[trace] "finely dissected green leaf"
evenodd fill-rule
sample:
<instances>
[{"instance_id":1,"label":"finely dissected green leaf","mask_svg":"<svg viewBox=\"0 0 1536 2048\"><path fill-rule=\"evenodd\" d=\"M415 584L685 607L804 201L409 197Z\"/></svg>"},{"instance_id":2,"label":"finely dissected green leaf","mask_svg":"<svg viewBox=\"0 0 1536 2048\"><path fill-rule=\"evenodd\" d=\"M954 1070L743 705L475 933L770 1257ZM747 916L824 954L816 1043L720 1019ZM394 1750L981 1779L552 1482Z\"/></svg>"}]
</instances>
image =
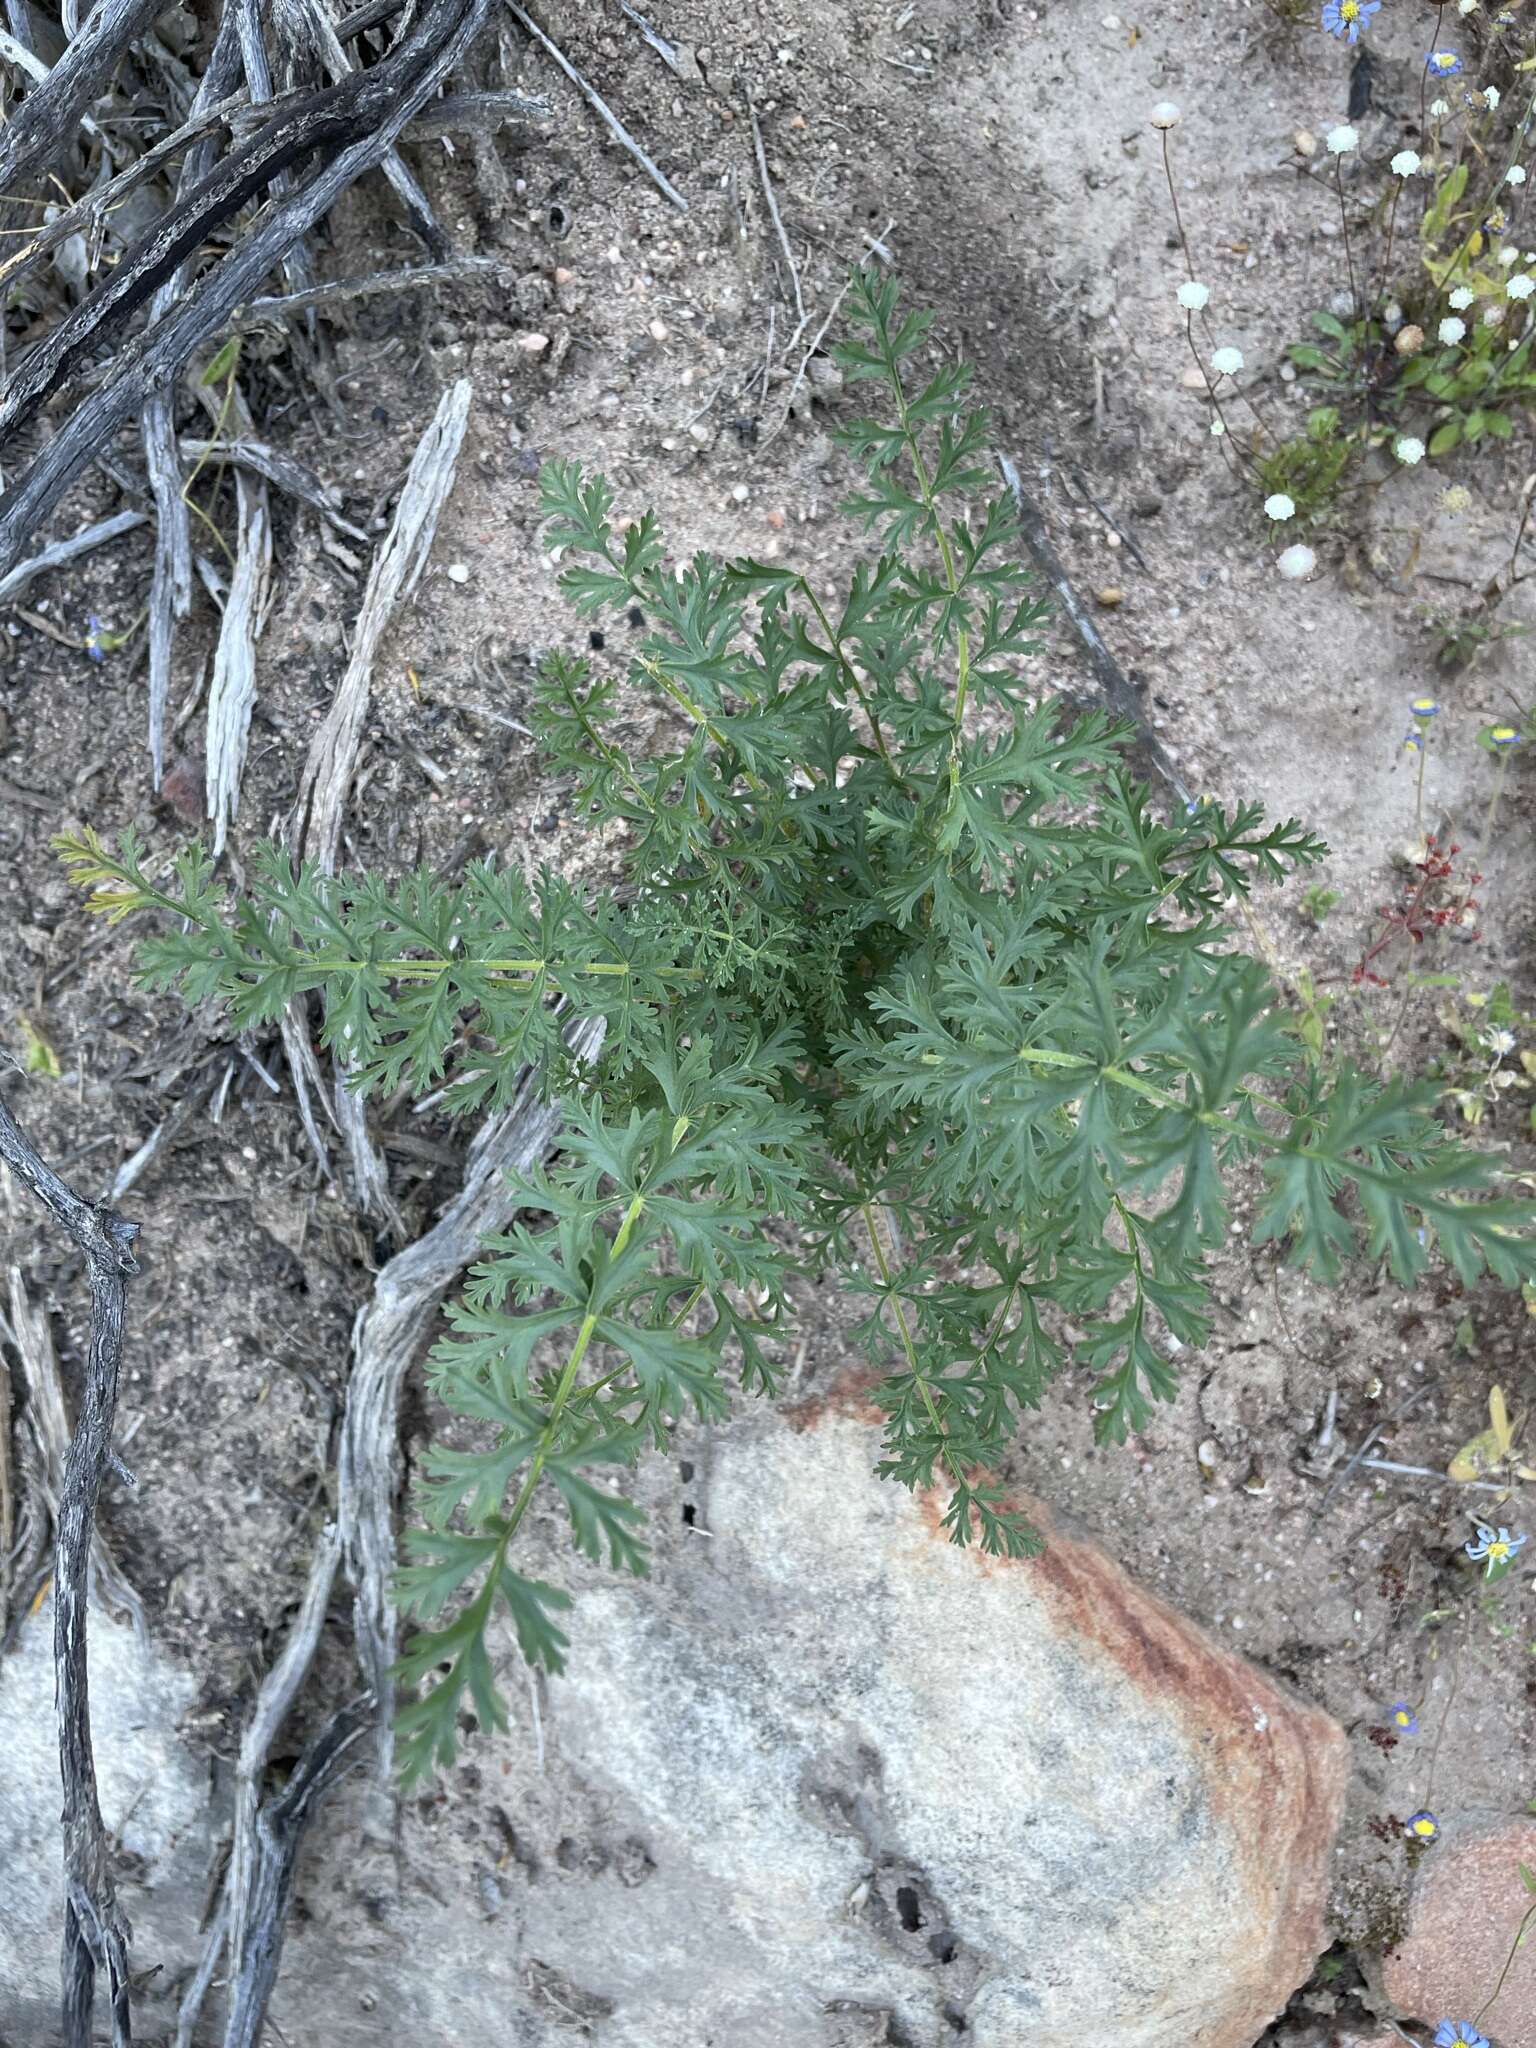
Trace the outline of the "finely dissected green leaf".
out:
<instances>
[{"instance_id":1,"label":"finely dissected green leaf","mask_svg":"<svg viewBox=\"0 0 1536 2048\"><path fill-rule=\"evenodd\" d=\"M518 1572L530 1513L603 1569L645 1570L641 1511L620 1487L625 1469L687 1422L725 1422L736 1387L773 1394L804 1354L794 1320L813 1286L834 1275L863 1306L854 1340L881 1365L882 1476L939 1493L950 1540L1021 1559L1039 1544L998 1474L1016 1433L1062 1374L1080 1378L1100 1442L1120 1442L1176 1392L1175 1358L1207 1340L1210 1260L1229 1232L1228 1180L1243 1165L1265 1180L1256 1237L1330 1280L1358 1255L1382 1261L1408 1286L1438 1257L1465 1282L1536 1278L1536 1208L1507 1185L1498 1156L1454 1144L1434 1116L1434 1092L1330 1067L1310 981L1299 1023L1228 924L1234 904L1325 855L1306 828L1208 798L1167 807L1126 766L1130 729L1099 712L1073 714L1040 688L1031 659L1045 609L1019 554L1015 506L994 483L989 424L964 404L970 374L937 354L929 315L903 311L894 279L874 269L852 279L839 362L861 410L838 433L864 474L848 509L878 540L839 595L788 561L686 557L643 510L619 518L609 483L559 460L541 478L545 537L576 615L632 624L581 656L554 647L538 669L529 709L566 809L589 837L582 880L485 860L454 876L329 875L261 847L235 900L200 848L166 861L130 833L115 848L87 829L57 842L93 909L110 919L159 914L139 961L146 985L221 1004L242 1030L294 1013L370 1095L427 1094L450 1116L500 1110L533 1088L564 1106L557 1156L508 1179L517 1219L485 1243L427 1363L443 1438L418 1458L419 1529L408 1536L396 1592L420 1625L401 1658L400 1754L409 1779L453 1758L462 1714L499 1726L498 1630L509 1629L528 1662L559 1670L569 1594ZM569 1048L577 1021L602 1022L602 1050L579 1062Z\"/></svg>"}]
</instances>

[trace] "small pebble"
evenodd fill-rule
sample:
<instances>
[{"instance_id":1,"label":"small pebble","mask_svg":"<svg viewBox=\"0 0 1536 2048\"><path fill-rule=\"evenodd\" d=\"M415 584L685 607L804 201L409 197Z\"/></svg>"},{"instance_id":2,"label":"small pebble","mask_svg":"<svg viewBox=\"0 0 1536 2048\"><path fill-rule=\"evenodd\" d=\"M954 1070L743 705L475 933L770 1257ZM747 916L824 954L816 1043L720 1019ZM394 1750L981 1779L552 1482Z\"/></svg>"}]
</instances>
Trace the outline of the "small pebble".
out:
<instances>
[{"instance_id":1,"label":"small pebble","mask_svg":"<svg viewBox=\"0 0 1536 2048\"><path fill-rule=\"evenodd\" d=\"M1318 146L1317 136L1308 129L1299 129L1293 137L1294 146L1298 154L1309 157L1315 154Z\"/></svg>"},{"instance_id":2,"label":"small pebble","mask_svg":"<svg viewBox=\"0 0 1536 2048\"><path fill-rule=\"evenodd\" d=\"M574 272L569 268L562 266L557 266L553 273L553 281L559 287L567 286L574 281Z\"/></svg>"},{"instance_id":3,"label":"small pebble","mask_svg":"<svg viewBox=\"0 0 1536 2048\"><path fill-rule=\"evenodd\" d=\"M1096 594L1098 603L1105 608L1115 608L1123 602L1124 592L1119 586L1109 585L1099 589Z\"/></svg>"},{"instance_id":4,"label":"small pebble","mask_svg":"<svg viewBox=\"0 0 1536 2048\"><path fill-rule=\"evenodd\" d=\"M549 345L549 337L541 333L532 332L517 336L517 345L524 353L535 354L543 352Z\"/></svg>"},{"instance_id":5,"label":"small pebble","mask_svg":"<svg viewBox=\"0 0 1536 2048\"><path fill-rule=\"evenodd\" d=\"M467 584L470 578L470 571L467 565L461 562L455 562L448 565L446 572L449 580L459 585Z\"/></svg>"},{"instance_id":6,"label":"small pebble","mask_svg":"<svg viewBox=\"0 0 1536 2048\"><path fill-rule=\"evenodd\" d=\"M1193 366L1183 371L1181 381L1185 388L1193 390L1206 390L1206 379L1200 370Z\"/></svg>"},{"instance_id":7,"label":"small pebble","mask_svg":"<svg viewBox=\"0 0 1536 2048\"><path fill-rule=\"evenodd\" d=\"M748 487L744 484L738 484L732 488L731 495L734 501L740 503L746 502L749 495Z\"/></svg>"},{"instance_id":8,"label":"small pebble","mask_svg":"<svg viewBox=\"0 0 1536 2048\"><path fill-rule=\"evenodd\" d=\"M772 529L779 530L785 526L786 516L782 509L773 509L766 514L766 522Z\"/></svg>"},{"instance_id":9,"label":"small pebble","mask_svg":"<svg viewBox=\"0 0 1536 2048\"><path fill-rule=\"evenodd\" d=\"M665 323L659 318L653 318L648 325L648 331L652 338L660 343L668 338L669 331Z\"/></svg>"}]
</instances>

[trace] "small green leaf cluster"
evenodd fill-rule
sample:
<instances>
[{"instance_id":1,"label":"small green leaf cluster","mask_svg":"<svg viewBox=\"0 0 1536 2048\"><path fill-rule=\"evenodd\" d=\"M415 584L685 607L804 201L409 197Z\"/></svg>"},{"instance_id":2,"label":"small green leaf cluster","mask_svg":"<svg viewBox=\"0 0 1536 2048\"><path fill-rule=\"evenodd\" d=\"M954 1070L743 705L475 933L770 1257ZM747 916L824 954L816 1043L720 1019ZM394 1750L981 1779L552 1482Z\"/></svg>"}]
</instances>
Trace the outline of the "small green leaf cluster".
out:
<instances>
[{"instance_id":1,"label":"small green leaf cluster","mask_svg":"<svg viewBox=\"0 0 1536 2048\"><path fill-rule=\"evenodd\" d=\"M1426 1090L1321 1069L1261 967L1234 948L1228 906L1324 853L1306 829L1207 800L1164 817L1125 764L1126 730L1101 714L1073 715L1029 679L1042 608L1018 559L1014 507L992 484L985 414L965 410L966 369L934 358L929 316L901 311L891 279L855 276L843 374L882 403L841 431L865 478L846 507L873 543L838 599L778 561L672 560L652 515L617 523L608 483L556 462L542 484L563 589L583 615L639 607L645 626L622 675L557 652L546 662L533 707L540 736L579 813L617 848L607 889L482 864L458 879L327 876L263 851L247 896L228 905L199 853L156 880L143 847L74 837L63 853L106 914L170 913L142 959L148 984L221 1000L248 1026L306 1002L361 1089L442 1089L461 1112L507 1103L530 1067L568 1113L558 1163L516 1184L520 1221L487 1245L429 1366L455 1440L429 1452L398 1595L420 1624L401 1666L406 1774L452 1757L465 1694L483 1724L503 1718L486 1643L492 1613L504 1608L529 1661L559 1669L567 1595L516 1570L516 1535L536 1498L565 1514L578 1549L610 1567L645 1570L641 1517L622 1479L683 1418L722 1419L731 1379L771 1395L791 1335L797 1282L831 1272L864 1301L860 1341L883 1368L884 1475L940 1490L950 1538L1013 1556L1037 1545L1003 1479L1016 1430L1058 1375L1082 1383L1101 1441L1121 1441L1176 1389L1175 1357L1207 1334L1210 1259L1228 1231L1230 1172L1252 1160L1265 1187L1255 1234L1328 1280L1354 1255L1382 1258L1410 1285L1437 1248L1465 1279L1536 1275L1536 1211L1498 1194L1493 1161L1444 1139ZM567 1052L572 1018L602 1019L603 1049L583 1064ZM638 752L628 737L638 704L661 714L654 742Z\"/></svg>"},{"instance_id":2,"label":"small green leaf cluster","mask_svg":"<svg viewBox=\"0 0 1536 2048\"><path fill-rule=\"evenodd\" d=\"M1337 406L1318 406L1309 413L1305 431L1278 444L1258 460L1258 476L1263 495L1284 494L1292 499L1299 531L1324 525L1334 509L1353 455L1358 451L1358 444L1343 433Z\"/></svg>"}]
</instances>

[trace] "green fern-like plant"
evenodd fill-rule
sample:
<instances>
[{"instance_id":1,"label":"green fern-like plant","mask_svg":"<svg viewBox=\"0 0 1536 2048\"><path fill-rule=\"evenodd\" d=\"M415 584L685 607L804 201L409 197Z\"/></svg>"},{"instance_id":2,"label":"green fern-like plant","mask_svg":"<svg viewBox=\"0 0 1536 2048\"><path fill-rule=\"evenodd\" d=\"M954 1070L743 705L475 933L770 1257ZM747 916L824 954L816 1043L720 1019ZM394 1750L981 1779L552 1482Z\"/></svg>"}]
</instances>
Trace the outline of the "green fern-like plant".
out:
<instances>
[{"instance_id":1,"label":"green fern-like plant","mask_svg":"<svg viewBox=\"0 0 1536 2048\"><path fill-rule=\"evenodd\" d=\"M1261 967L1233 948L1225 906L1325 851L1302 827L1207 802L1162 818L1122 761L1127 731L1100 714L1071 717L1027 681L1041 609L1015 556L1016 520L985 467L986 417L962 409L968 372L929 358L929 316L900 312L891 280L857 275L841 367L885 402L841 433L867 479L848 507L877 541L837 604L778 562L669 561L652 515L617 529L608 484L557 461L542 483L563 588L582 614L639 605L647 628L622 678L558 652L545 663L534 710L552 765L592 824L621 827L612 887L596 892L482 863L454 882L322 874L263 849L246 899L230 903L200 849L158 864L129 836L115 850L86 832L60 850L106 914L168 913L140 959L146 985L225 1002L240 1026L269 1024L294 1002L317 1004L320 1034L363 1089L440 1089L461 1113L508 1103L530 1067L568 1106L558 1165L517 1183L520 1222L487 1244L428 1367L438 1399L479 1428L479 1448L431 1451L398 1595L420 1624L402 1661L401 1756L408 1777L452 1756L465 1691L482 1723L503 1721L485 1642L503 1607L529 1661L560 1669L567 1595L516 1569L518 1529L541 1487L564 1503L578 1549L617 1568L645 1571L640 1513L612 1481L684 1418L724 1419L729 1375L771 1396L799 1279L831 1270L868 1305L859 1339L883 1364L884 1476L944 1493L950 1538L1016 1557L1037 1546L998 1475L1020 1420L1059 1375L1082 1376L1100 1440L1123 1441L1176 1386L1171 1354L1207 1335L1209 1258L1226 1233L1225 1176L1240 1161L1260 1162L1268 1190L1255 1232L1328 1281L1362 1250L1413 1284L1437 1247L1465 1281L1536 1276L1536 1210L1498 1194L1494 1162L1443 1137L1433 1090L1320 1070ZM626 745L626 709L642 696L666 713L653 752ZM603 1020L602 1051L583 1064L568 1052L571 1017Z\"/></svg>"}]
</instances>

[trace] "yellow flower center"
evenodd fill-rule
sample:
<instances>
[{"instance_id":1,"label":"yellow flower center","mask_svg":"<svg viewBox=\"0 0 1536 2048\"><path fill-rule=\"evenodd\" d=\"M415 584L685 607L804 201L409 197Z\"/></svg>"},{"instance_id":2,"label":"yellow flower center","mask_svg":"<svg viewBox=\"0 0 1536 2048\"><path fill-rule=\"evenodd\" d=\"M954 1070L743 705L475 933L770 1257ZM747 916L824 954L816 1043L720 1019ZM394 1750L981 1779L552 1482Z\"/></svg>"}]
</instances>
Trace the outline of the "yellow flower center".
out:
<instances>
[{"instance_id":1,"label":"yellow flower center","mask_svg":"<svg viewBox=\"0 0 1536 2048\"><path fill-rule=\"evenodd\" d=\"M1424 1837L1433 1835L1435 1831L1435 1823L1426 1818L1414 1821L1414 1830L1419 1836Z\"/></svg>"},{"instance_id":2,"label":"yellow flower center","mask_svg":"<svg viewBox=\"0 0 1536 2048\"><path fill-rule=\"evenodd\" d=\"M1395 1716L1396 1724L1402 1727L1407 1727L1410 1718L1406 1713L1400 1712Z\"/></svg>"},{"instance_id":3,"label":"yellow flower center","mask_svg":"<svg viewBox=\"0 0 1536 2048\"><path fill-rule=\"evenodd\" d=\"M1493 1560L1501 1560L1508 1557L1511 1553L1511 1547L1508 1543L1496 1541L1488 1546L1488 1557Z\"/></svg>"},{"instance_id":4,"label":"yellow flower center","mask_svg":"<svg viewBox=\"0 0 1536 2048\"><path fill-rule=\"evenodd\" d=\"M1359 0L1343 0L1340 10L1341 18L1348 22L1354 20L1359 17L1360 9Z\"/></svg>"}]
</instances>

